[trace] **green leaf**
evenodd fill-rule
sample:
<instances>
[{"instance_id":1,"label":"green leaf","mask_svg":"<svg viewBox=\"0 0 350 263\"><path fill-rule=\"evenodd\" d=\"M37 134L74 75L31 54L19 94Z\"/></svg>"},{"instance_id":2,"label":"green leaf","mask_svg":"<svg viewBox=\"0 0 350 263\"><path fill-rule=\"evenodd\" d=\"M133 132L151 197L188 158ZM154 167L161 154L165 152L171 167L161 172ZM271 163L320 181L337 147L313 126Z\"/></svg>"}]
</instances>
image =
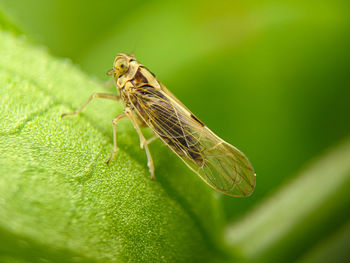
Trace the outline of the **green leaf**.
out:
<instances>
[{"instance_id":1,"label":"green leaf","mask_svg":"<svg viewBox=\"0 0 350 263\"><path fill-rule=\"evenodd\" d=\"M350 139L348 138L337 147L315 161L308 167L293 181L274 194L267 200L263 201L255 210L250 211L244 219L227 227L227 240L234 249L240 253L242 257L250 262L293 262L311 248L341 227L350 217L349 207L350 203ZM349 243L342 243L350 238L342 236L340 244L334 245L345 254L344 248ZM328 251L333 253L331 245ZM331 253L327 255L327 251L322 252L329 257ZM348 226L344 232L349 233Z\"/></svg>"},{"instance_id":2,"label":"green leaf","mask_svg":"<svg viewBox=\"0 0 350 263\"><path fill-rule=\"evenodd\" d=\"M0 128L0 261L15 261L80 262L182 262L209 260L214 261L226 258L221 246L222 214L217 195L194 174L160 142L156 142L151 147L156 167L156 178L153 182L147 169L145 153L139 149L138 136L127 119L118 123L118 154L108 167L106 161L112 151L112 120L123 108L120 103L100 100L93 101L80 116L61 119L60 114L76 109L94 92L103 91L100 83L87 77L69 62L52 58L43 50L31 47L22 39L17 39L8 33L0 32L0 103L1 107ZM149 136L150 130L143 130Z\"/></svg>"}]
</instances>

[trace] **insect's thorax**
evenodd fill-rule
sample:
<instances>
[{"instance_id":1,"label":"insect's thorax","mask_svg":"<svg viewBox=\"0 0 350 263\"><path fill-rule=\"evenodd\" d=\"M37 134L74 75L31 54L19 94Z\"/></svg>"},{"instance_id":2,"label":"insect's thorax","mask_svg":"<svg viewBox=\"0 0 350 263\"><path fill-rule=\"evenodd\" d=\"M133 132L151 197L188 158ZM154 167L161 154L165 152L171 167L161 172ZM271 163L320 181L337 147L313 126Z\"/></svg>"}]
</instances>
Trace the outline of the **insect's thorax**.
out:
<instances>
[{"instance_id":1,"label":"insect's thorax","mask_svg":"<svg viewBox=\"0 0 350 263\"><path fill-rule=\"evenodd\" d=\"M121 98L126 106L131 106L130 103L133 98L133 94L137 93L139 89L144 86L148 86L152 87L156 90L160 90L161 88L159 83L155 77L156 76L137 61L131 61L130 63L128 72L116 80L116 86L121 97Z\"/></svg>"}]
</instances>

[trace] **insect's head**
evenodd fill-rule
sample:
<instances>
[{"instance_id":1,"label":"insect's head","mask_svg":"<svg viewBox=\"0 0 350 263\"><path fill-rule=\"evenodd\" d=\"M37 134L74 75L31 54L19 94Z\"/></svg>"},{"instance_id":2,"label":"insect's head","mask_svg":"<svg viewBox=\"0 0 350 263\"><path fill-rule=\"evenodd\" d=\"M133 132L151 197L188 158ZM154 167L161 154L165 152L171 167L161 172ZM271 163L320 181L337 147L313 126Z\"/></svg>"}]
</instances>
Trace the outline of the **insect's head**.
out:
<instances>
[{"instance_id":1,"label":"insect's head","mask_svg":"<svg viewBox=\"0 0 350 263\"><path fill-rule=\"evenodd\" d=\"M131 56L124 54L118 54L118 55L115 59L113 66L113 69L107 72L107 75L113 76L116 78L117 78L125 74L129 69L129 65L131 60L133 60L135 59Z\"/></svg>"}]
</instances>

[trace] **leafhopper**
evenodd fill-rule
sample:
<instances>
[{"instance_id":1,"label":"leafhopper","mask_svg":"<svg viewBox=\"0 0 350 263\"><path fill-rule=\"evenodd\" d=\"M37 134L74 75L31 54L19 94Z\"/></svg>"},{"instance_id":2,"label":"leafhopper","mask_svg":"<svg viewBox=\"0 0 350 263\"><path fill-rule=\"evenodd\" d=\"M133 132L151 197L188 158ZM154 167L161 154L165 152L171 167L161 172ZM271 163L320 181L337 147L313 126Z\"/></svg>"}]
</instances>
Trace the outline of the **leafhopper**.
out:
<instances>
[{"instance_id":1,"label":"leafhopper","mask_svg":"<svg viewBox=\"0 0 350 263\"><path fill-rule=\"evenodd\" d=\"M125 106L124 111L117 116L112 122L113 132L114 150L107 162L107 165L117 153L117 122L126 117L130 119L139 136L141 148L145 149L148 160L148 166L152 180L154 176L154 166L151 154L148 146L154 139L158 138L166 145L195 173L212 188L226 195L241 197L250 195L255 187L255 175L252 165L244 154L235 147L224 141L216 135L175 97L152 73L131 55L119 54L114 61L113 68L106 74L113 76L116 87L118 91L118 95L99 93L92 94L89 98L77 111L63 114L62 116L76 115L80 113L93 98L101 98L115 100L121 100ZM156 136L147 140L140 129L140 124L150 127Z\"/></svg>"}]
</instances>

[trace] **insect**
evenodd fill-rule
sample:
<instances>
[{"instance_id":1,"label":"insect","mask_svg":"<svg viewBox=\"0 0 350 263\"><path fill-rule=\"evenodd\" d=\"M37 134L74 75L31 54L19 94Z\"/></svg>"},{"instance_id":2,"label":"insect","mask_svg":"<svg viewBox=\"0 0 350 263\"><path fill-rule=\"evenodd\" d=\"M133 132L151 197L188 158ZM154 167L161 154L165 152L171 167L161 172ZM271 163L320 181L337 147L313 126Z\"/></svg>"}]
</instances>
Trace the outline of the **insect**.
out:
<instances>
[{"instance_id":1,"label":"insect","mask_svg":"<svg viewBox=\"0 0 350 263\"><path fill-rule=\"evenodd\" d=\"M255 186L255 175L252 165L243 153L217 136L176 98L151 72L131 55L119 54L114 61L113 68L107 74L114 77L114 81L119 95L100 93L94 93L89 98L79 109L74 112L62 114L62 117L79 114L93 98L101 98L115 100L121 100L125 106L124 110L112 121L114 150L107 162L107 165L117 153L117 122L126 117L130 119L139 136L140 142L140 147L145 149L148 161L148 166L152 180L154 176L154 166L151 154L148 146L154 139L158 138L162 141L193 171L210 186L216 190L227 195L241 197L250 195ZM141 132L140 124L150 127L156 136L147 140Z\"/></svg>"}]
</instances>

